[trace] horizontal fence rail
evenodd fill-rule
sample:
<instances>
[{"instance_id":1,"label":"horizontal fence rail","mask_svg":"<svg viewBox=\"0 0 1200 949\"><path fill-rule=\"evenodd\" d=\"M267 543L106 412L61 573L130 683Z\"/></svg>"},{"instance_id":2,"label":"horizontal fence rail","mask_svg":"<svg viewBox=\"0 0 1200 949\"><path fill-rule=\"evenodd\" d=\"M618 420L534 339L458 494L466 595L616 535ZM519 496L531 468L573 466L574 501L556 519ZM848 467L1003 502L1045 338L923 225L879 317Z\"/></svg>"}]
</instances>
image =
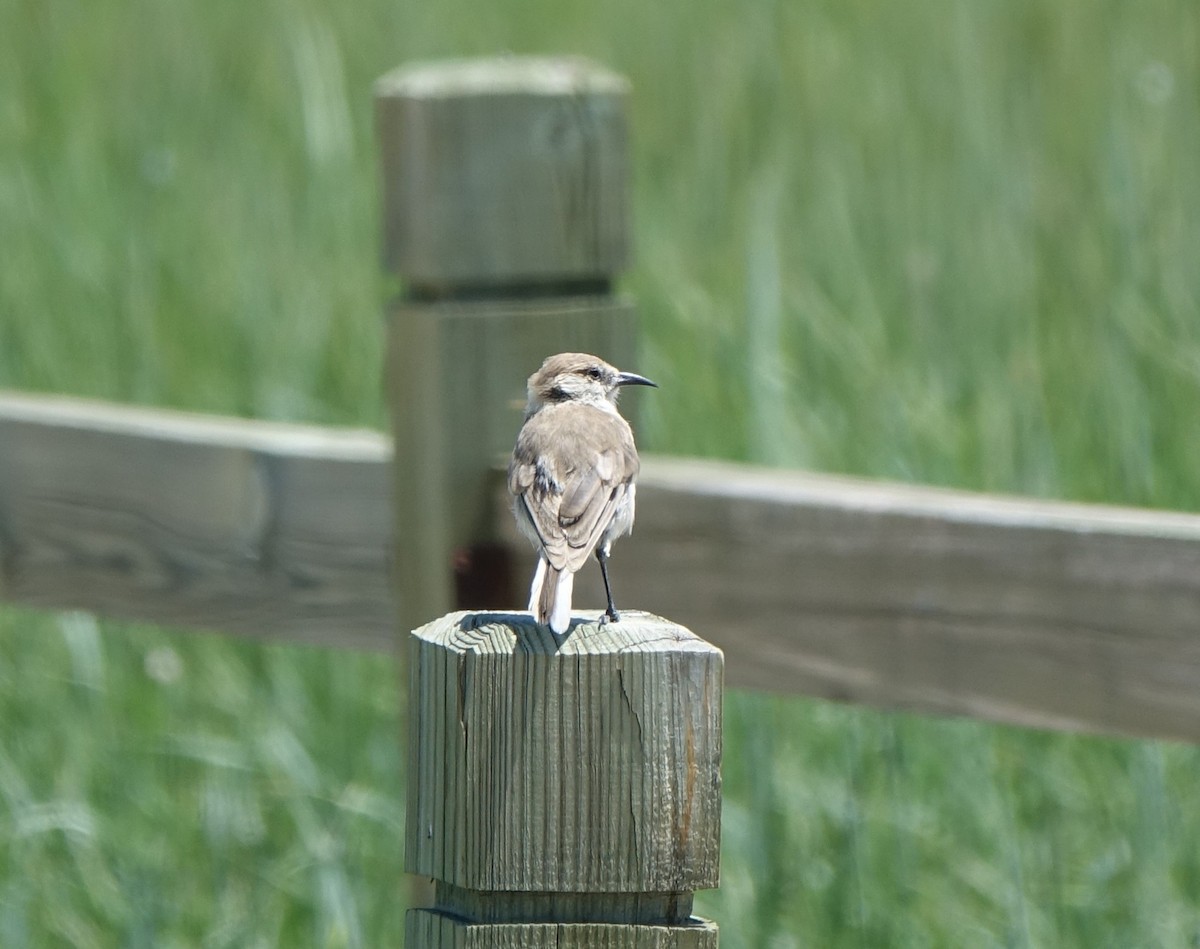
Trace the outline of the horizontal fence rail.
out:
<instances>
[{"instance_id":1,"label":"horizontal fence rail","mask_svg":"<svg viewBox=\"0 0 1200 949\"><path fill-rule=\"evenodd\" d=\"M649 457L640 478L638 530L613 553L613 582L620 606L659 612L700 630L727 654L729 685L1062 729L1200 740L1200 516L998 497L712 462ZM393 532L390 440L376 433L236 420L13 393L0 395L0 596L13 602L298 642L389 651L395 640L389 562ZM577 603L603 603L592 567L580 574ZM499 502L496 529L527 556Z\"/></svg>"},{"instance_id":2,"label":"horizontal fence rail","mask_svg":"<svg viewBox=\"0 0 1200 949\"><path fill-rule=\"evenodd\" d=\"M34 607L82 609L114 617L283 640L384 649L393 641L394 618L388 594L388 568L393 534L390 512L390 440L374 432L317 428L202 416L47 396L0 393L0 597Z\"/></svg>"},{"instance_id":3,"label":"horizontal fence rail","mask_svg":"<svg viewBox=\"0 0 1200 949\"><path fill-rule=\"evenodd\" d=\"M938 712L1065 730L1200 739L1200 516L1030 500L700 461L653 460L639 481L637 535L615 554L622 598L696 627L726 652L730 684L886 707Z\"/></svg>"}]
</instances>

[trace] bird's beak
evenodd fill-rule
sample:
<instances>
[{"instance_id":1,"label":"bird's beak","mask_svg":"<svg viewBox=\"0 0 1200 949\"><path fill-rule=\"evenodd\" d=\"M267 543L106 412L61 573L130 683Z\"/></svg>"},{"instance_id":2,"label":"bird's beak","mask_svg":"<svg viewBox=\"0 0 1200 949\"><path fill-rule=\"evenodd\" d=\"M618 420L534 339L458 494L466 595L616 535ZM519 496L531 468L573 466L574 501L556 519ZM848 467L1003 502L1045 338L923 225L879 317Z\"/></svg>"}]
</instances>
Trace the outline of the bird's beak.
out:
<instances>
[{"instance_id":1,"label":"bird's beak","mask_svg":"<svg viewBox=\"0 0 1200 949\"><path fill-rule=\"evenodd\" d=\"M656 383L640 375L629 372L619 372L617 379L617 386L636 385L641 385L653 387L657 387Z\"/></svg>"}]
</instances>

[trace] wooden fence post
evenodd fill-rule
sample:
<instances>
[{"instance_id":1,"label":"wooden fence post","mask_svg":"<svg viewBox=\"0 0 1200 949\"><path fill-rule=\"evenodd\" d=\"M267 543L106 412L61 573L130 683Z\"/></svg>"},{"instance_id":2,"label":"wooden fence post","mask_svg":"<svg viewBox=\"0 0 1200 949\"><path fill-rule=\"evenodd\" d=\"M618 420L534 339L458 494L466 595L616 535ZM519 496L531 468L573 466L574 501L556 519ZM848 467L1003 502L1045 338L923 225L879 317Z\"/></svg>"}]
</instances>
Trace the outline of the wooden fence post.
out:
<instances>
[{"instance_id":1,"label":"wooden fence post","mask_svg":"<svg viewBox=\"0 0 1200 949\"><path fill-rule=\"evenodd\" d=\"M565 350L593 351L620 366L634 365L634 308L612 294L612 279L628 261L627 81L585 60L506 57L412 65L379 79L375 91L382 174L385 263L404 288L391 308L388 354L389 393L395 437L396 515L399 543L395 567L401 628L407 630L453 608L509 605L521 597L502 544L495 534L491 473L508 457L519 425L525 380L548 354Z\"/></svg>"},{"instance_id":2,"label":"wooden fence post","mask_svg":"<svg viewBox=\"0 0 1200 949\"><path fill-rule=\"evenodd\" d=\"M718 885L723 655L684 628L652 615L630 611L617 624L577 624L561 647L525 613L453 613L414 631L410 640L409 747L406 870L434 880L434 906L408 912L405 944L411 949L486 949L517 946L533 949L716 949L717 926L691 916L693 891Z\"/></svg>"}]
</instances>

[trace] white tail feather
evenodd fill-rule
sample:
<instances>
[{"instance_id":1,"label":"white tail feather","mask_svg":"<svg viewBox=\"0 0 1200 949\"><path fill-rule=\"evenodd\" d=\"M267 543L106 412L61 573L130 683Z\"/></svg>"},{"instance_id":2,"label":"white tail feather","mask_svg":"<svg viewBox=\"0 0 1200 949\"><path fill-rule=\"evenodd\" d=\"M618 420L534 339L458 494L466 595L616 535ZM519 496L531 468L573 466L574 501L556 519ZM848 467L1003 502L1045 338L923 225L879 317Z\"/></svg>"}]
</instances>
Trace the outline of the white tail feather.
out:
<instances>
[{"instance_id":1,"label":"white tail feather","mask_svg":"<svg viewBox=\"0 0 1200 949\"><path fill-rule=\"evenodd\" d=\"M559 571L551 567L543 556L539 556L530 592L529 610L538 622L549 625L555 634L561 635L567 631L570 621L574 574L568 571Z\"/></svg>"},{"instance_id":2,"label":"white tail feather","mask_svg":"<svg viewBox=\"0 0 1200 949\"><path fill-rule=\"evenodd\" d=\"M563 571L557 575L557 588L555 592L553 610L549 620L550 627L555 634L562 635L567 631L570 622L574 575L571 571Z\"/></svg>"}]
</instances>

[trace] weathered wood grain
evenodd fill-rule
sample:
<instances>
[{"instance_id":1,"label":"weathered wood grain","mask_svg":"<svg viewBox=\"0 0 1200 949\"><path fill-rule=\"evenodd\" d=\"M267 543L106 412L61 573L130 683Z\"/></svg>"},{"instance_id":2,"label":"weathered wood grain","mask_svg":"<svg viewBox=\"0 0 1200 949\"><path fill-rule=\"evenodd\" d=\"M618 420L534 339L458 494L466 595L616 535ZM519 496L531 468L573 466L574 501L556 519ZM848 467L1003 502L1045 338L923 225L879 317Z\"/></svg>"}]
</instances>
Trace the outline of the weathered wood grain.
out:
<instances>
[{"instance_id":1,"label":"weathered wood grain","mask_svg":"<svg viewBox=\"0 0 1200 949\"><path fill-rule=\"evenodd\" d=\"M301 642L384 649L394 641L394 613L387 577L392 542L389 439L374 432L326 429L219 418L54 397L0 393L0 597L35 607L82 609L109 616Z\"/></svg>"},{"instance_id":2,"label":"weathered wood grain","mask_svg":"<svg viewBox=\"0 0 1200 949\"><path fill-rule=\"evenodd\" d=\"M692 892L717 885L719 864L722 659L720 652L682 627L648 614L627 614L620 624L579 623L560 642L526 613L459 613L446 616L411 633L409 654L409 756L405 870L436 881L434 919L409 917L411 947L439 946L472 932L487 945L535 945L554 937L556 946L629 945L706 945L692 941L710 930L691 919Z\"/></svg>"},{"instance_id":3,"label":"weathered wood grain","mask_svg":"<svg viewBox=\"0 0 1200 949\"><path fill-rule=\"evenodd\" d=\"M382 77L375 86L376 123L381 155L385 260L388 268L428 294L530 282L606 280L626 266L629 242L627 80L583 58L506 56L490 59L458 60L411 64Z\"/></svg>"},{"instance_id":4,"label":"weathered wood grain","mask_svg":"<svg viewBox=\"0 0 1200 949\"><path fill-rule=\"evenodd\" d=\"M686 925L670 926L602 924L524 923L496 924L480 924L428 910L411 910L407 915L405 945L417 949L718 949L718 926L705 920L695 919Z\"/></svg>"},{"instance_id":5,"label":"weathered wood grain","mask_svg":"<svg viewBox=\"0 0 1200 949\"><path fill-rule=\"evenodd\" d=\"M414 631L410 648L410 754L406 870L495 898L511 891L590 894L684 894L718 885L722 660L719 651L680 626L647 614L628 613L619 624L582 623L573 627L561 645L526 613L454 613Z\"/></svg>"}]
</instances>

